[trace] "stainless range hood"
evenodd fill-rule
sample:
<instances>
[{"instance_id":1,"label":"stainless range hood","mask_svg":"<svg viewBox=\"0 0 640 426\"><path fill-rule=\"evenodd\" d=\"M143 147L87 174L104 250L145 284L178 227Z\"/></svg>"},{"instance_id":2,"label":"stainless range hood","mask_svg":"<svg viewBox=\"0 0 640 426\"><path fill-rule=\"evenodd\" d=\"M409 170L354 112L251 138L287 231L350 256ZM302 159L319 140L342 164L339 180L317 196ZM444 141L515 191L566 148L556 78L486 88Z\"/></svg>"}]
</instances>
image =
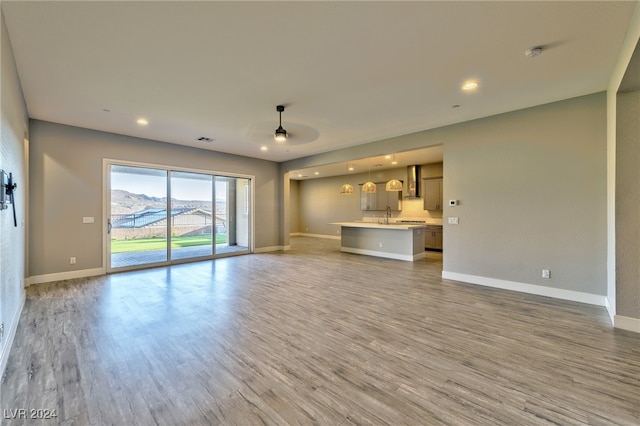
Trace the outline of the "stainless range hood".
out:
<instances>
[{"instance_id":1,"label":"stainless range hood","mask_svg":"<svg viewBox=\"0 0 640 426\"><path fill-rule=\"evenodd\" d=\"M406 198L416 198L420 197L420 166L416 165L412 165L407 167L407 189Z\"/></svg>"}]
</instances>

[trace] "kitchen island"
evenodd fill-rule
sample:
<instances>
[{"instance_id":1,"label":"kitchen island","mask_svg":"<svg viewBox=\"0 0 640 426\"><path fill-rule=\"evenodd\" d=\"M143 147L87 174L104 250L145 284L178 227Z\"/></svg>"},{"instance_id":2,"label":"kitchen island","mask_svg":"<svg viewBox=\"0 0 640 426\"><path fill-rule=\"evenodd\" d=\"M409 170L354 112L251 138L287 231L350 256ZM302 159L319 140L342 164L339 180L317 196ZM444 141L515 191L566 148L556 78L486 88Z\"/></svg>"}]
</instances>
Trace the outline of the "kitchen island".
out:
<instances>
[{"instance_id":1,"label":"kitchen island","mask_svg":"<svg viewBox=\"0 0 640 426\"><path fill-rule=\"evenodd\" d=\"M425 224L414 224L398 223L380 224L372 222L340 222L332 224L341 226L341 251L351 253L368 255L407 261L415 261L425 257L424 246L425 238L424 234L425 230Z\"/></svg>"}]
</instances>

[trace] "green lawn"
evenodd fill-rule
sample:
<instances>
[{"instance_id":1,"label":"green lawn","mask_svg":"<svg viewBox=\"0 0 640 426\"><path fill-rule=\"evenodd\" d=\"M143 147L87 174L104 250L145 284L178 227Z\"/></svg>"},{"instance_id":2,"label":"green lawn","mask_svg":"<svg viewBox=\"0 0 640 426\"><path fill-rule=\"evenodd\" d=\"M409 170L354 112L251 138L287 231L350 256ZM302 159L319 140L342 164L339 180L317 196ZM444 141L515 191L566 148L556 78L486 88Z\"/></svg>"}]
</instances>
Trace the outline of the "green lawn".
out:
<instances>
[{"instance_id":1,"label":"green lawn","mask_svg":"<svg viewBox=\"0 0 640 426\"><path fill-rule=\"evenodd\" d=\"M111 253L120 253L141 251L154 250L160 250L166 248L167 238L146 238L148 239L111 240ZM201 235L197 236L172 236L171 243L172 248L177 248L204 245L211 245L211 235ZM226 235L222 234L216 234L216 244L221 244L226 243Z\"/></svg>"}]
</instances>

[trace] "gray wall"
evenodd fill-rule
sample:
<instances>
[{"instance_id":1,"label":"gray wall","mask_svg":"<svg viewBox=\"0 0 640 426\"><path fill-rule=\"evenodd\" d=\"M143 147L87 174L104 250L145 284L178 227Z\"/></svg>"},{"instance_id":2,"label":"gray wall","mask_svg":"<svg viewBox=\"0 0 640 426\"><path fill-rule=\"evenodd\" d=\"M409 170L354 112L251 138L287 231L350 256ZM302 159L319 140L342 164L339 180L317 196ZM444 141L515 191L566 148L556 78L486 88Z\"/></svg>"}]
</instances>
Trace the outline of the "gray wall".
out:
<instances>
[{"instance_id":1,"label":"gray wall","mask_svg":"<svg viewBox=\"0 0 640 426\"><path fill-rule=\"evenodd\" d=\"M369 155L377 155L439 144L444 145L444 200L457 199L461 205L451 208L445 203L444 218L444 270L448 272L536 285L606 296L606 95L599 93L505 114L376 142L372 144L291 161L282 165L285 170L359 158L370 148ZM301 233L308 225L310 234L314 230L309 223L325 226L322 222L354 219L346 215L335 217L323 204L327 191L315 188L321 184L310 181L301 183ZM456 226L445 224L448 216L460 217L460 224ZM551 279L541 279L541 269L551 269ZM317 229L315 233L332 233L330 229ZM356 210L352 207L346 213L356 216ZM335 179L336 191L342 179ZM316 216L309 220L308 212ZM314 194L308 198L307 191Z\"/></svg>"},{"instance_id":2,"label":"gray wall","mask_svg":"<svg viewBox=\"0 0 640 426\"><path fill-rule=\"evenodd\" d=\"M606 296L606 96L600 93L465 123L451 128L444 135L445 199L460 199L459 207L445 207L444 215L460 217L460 225L444 225L444 271L538 285ZM551 269L551 279L541 279L541 269Z\"/></svg>"},{"instance_id":3,"label":"gray wall","mask_svg":"<svg viewBox=\"0 0 640 426\"><path fill-rule=\"evenodd\" d=\"M322 234L338 237L339 226L329 224L335 222L361 220L363 215L360 209L358 190L358 175L345 177L340 176L308 180L299 182L299 232L306 234ZM351 195L341 195L339 191L343 183L349 183L354 186L355 192ZM360 180L361 184L365 180Z\"/></svg>"},{"instance_id":4,"label":"gray wall","mask_svg":"<svg viewBox=\"0 0 640 426\"><path fill-rule=\"evenodd\" d=\"M24 292L26 236L25 223L26 195L28 191L26 152L25 140L27 136L27 112L4 20L4 15L0 16L1 61L0 75L1 87L0 169L11 172L18 185L15 198L18 227L14 227L12 210L0 210L0 322L4 327L4 335L0 343L0 377L5 367L12 331L16 328L24 296Z\"/></svg>"},{"instance_id":5,"label":"gray wall","mask_svg":"<svg viewBox=\"0 0 640 426\"><path fill-rule=\"evenodd\" d=\"M617 120L616 131L617 135L616 174L616 263L617 291L616 311L618 315L633 318L640 318L640 90L627 93L619 93L617 99Z\"/></svg>"},{"instance_id":6,"label":"gray wall","mask_svg":"<svg viewBox=\"0 0 640 426\"><path fill-rule=\"evenodd\" d=\"M185 147L36 120L30 120L30 176L32 189L30 196L30 275L35 276L77 270L84 270L102 267L102 251L105 226L103 215L103 158L212 171L251 175L255 175L255 247L259 248L279 246L281 232L279 222L280 215L278 163ZM82 224L83 216L94 216L97 222L92 225ZM69 265L70 256L77 256L77 264Z\"/></svg>"}]
</instances>

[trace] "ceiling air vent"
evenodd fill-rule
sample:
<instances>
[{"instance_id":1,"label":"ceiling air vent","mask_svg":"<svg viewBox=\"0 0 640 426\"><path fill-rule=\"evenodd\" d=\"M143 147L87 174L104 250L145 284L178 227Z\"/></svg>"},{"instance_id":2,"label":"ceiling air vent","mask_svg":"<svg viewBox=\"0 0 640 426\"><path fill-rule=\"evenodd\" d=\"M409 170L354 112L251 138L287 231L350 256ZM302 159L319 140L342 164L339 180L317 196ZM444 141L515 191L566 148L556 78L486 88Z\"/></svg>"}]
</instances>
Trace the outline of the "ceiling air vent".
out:
<instances>
[{"instance_id":1,"label":"ceiling air vent","mask_svg":"<svg viewBox=\"0 0 640 426\"><path fill-rule=\"evenodd\" d=\"M214 141L214 139L209 137L203 137L205 136L197 138L198 141L206 142L210 142Z\"/></svg>"}]
</instances>

